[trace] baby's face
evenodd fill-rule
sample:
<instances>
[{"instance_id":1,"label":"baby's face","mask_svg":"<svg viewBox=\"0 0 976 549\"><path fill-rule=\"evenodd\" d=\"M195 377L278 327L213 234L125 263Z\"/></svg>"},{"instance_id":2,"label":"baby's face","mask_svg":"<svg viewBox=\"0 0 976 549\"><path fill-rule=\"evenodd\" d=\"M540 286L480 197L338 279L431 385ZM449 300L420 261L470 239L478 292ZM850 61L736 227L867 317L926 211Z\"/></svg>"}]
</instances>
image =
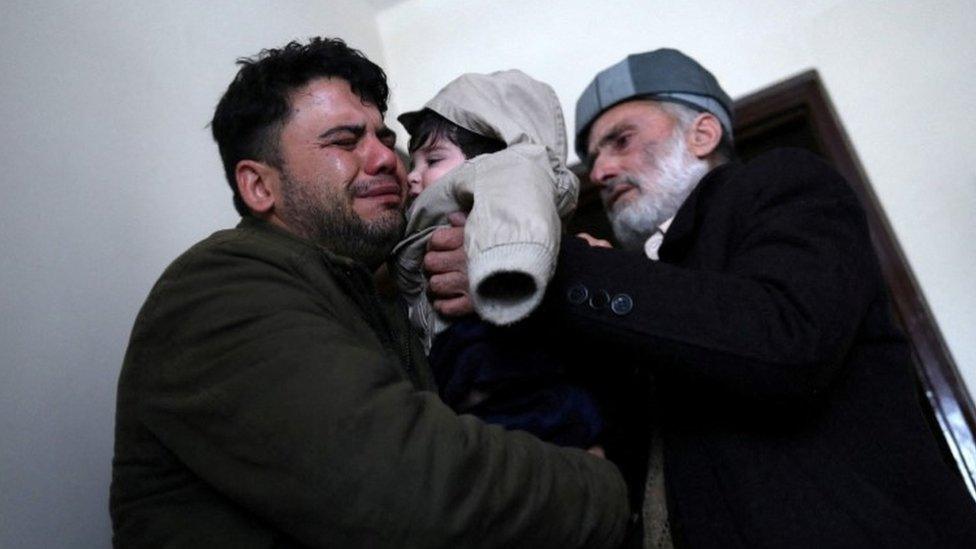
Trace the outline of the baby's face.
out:
<instances>
[{"instance_id":1,"label":"baby's face","mask_svg":"<svg viewBox=\"0 0 976 549\"><path fill-rule=\"evenodd\" d=\"M459 147L447 139L439 138L428 143L414 151L411 156L411 170L407 177L410 199L414 198L430 185L454 168L464 163L466 159Z\"/></svg>"}]
</instances>

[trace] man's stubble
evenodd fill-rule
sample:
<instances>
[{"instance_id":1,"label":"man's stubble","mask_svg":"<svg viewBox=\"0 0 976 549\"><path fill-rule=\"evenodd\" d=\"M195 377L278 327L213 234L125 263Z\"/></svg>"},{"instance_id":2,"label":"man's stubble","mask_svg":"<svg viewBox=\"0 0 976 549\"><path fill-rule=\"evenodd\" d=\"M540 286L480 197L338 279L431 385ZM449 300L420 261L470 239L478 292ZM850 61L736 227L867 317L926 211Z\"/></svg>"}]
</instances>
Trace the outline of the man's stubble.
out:
<instances>
[{"instance_id":1,"label":"man's stubble","mask_svg":"<svg viewBox=\"0 0 976 549\"><path fill-rule=\"evenodd\" d=\"M369 181L357 182L343 191L336 191L323 184L316 185L295 180L286 170L282 170L282 206L278 214L288 227L297 234L322 246L333 253L359 261L371 268L376 268L385 260L396 243L402 238L405 225L405 219L402 206L390 210L384 215L367 223L352 209L352 202L358 187L369 186Z\"/></svg>"}]
</instances>

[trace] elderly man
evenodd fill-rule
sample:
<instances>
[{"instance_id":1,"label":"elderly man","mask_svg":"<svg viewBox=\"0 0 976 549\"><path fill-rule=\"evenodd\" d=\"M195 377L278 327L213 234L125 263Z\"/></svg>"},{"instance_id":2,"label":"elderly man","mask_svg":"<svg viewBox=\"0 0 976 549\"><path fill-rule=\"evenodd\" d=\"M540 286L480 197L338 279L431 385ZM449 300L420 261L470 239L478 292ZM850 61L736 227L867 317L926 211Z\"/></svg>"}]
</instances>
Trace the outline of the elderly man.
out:
<instances>
[{"instance_id":1,"label":"elderly man","mask_svg":"<svg viewBox=\"0 0 976 549\"><path fill-rule=\"evenodd\" d=\"M800 150L776 150L743 165L732 161L732 104L713 76L695 61L676 50L665 49L631 56L597 75L577 103L577 151L589 166L623 251L587 236L564 243L546 305L564 345L582 341L595 369L632 369L634 386L647 382L645 397L655 409L646 426L652 433L643 511L647 547L976 547L976 513L972 502L943 460L920 411L909 347L895 326L861 206L843 179L818 158ZM442 229L427 260L439 310L450 314L468 306L458 286L459 229Z\"/></svg>"},{"instance_id":2,"label":"elderly man","mask_svg":"<svg viewBox=\"0 0 976 549\"><path fill-rule=\"evenodd\" d=\"M154 286L136 321L119 382L111 508L117 547L611 547L620 542L630 518L625 485L615 465L581 451L548 445L527 434L506 431L454 413L437 398L422 351L411 336L402 312L379 296L371 275L403 233L404 172L393 150L394 134L383 122L388 90L383 70L339 40L314 39L306 44L293 43L246 61L218 105L212 127L242 221L236 228L216 233L177 258Z\"/></svg>"}]
</instances>

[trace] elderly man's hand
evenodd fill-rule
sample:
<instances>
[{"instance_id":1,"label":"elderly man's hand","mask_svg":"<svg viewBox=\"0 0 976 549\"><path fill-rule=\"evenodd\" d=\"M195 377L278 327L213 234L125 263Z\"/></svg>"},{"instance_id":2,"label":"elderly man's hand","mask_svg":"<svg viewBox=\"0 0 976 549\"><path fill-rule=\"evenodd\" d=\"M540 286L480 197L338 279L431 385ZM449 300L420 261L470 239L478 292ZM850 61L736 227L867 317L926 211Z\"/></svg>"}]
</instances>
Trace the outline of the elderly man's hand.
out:
<instances>
[{"instance_id":1,"label":"elderly man's hand","mask_svg":"<svg viewBox=\"0 0 976 549\"><path fill-rule=\"evenodd\" d=\"M423 265L428 277L428 293L436 312L448 317L459 317L472 313L474 309L468 293L467 258L463 247L464 235L465 214L458 212L448 216L451 226L438 229L433 232L428 243L428 250L424 258Z\"/></svg>"}]
</instances>

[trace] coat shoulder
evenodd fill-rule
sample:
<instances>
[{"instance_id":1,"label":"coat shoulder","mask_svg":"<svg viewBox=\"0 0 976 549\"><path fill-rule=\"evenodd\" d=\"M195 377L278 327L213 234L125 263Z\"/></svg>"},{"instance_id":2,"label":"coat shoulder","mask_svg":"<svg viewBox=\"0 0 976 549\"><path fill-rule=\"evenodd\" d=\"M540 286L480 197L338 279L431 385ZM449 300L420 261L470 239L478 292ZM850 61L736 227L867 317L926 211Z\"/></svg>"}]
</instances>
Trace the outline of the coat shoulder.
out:
<instances>
[{"instance_id":1,"label":"coat shoulder","mask_svg":"<svg viewBox=\"0 0 976 549\"><path fill-rule=\"evenodd\" d=\"M310 287L333 288L329 269L322 268L323 255L310 244L266 227L239 227L218 231L187 249L166 268L152 287L137 317L132 334L132 342L158 332L161 325L176 328L184 323L179 318L225 317L238 310L252 310L263 304L267 305L309 294L303 291L293 295L285 291L289 288Z\"/></svg>"},{"instance_id":2,"label":"coat shoulder","mask_svg":"<svg viewBox=\"0 0 976 549\"><path fill-rule=\"evenodd\" d=\"M742 165L736 176L753 182L758 185L774 182L780 185L808 185L826 186L835 190L850 188L839 172L819 156L808 150L797 148L777 148L758 155Z\"/></svg>"},{"instance_id":3,"label":"coat shoulder","mask_svg":"<svg viewBox=\"0 0 976 549\"><path fill-rule=\"evenodd\" d=\"M218 231L190 247L182 254L164 271L163 278L170 276L177 276L188 267L193 266L201 262L209 262L219 258L232 259L236 262L249 259L274 264L285 264L321 253L312 244L269 227L242 225L234 228Z\"/></svg>"},{"instance_id":4,"label":"coat shoulder","mask_svg":"<svg viewBox=\"0 0 976 549\"><path fill-rule=\"evenodd\" d=\"M822 158L807 150L796 148L778 148L763 153L743 163L729 165L721 176L723 184L715 185L717 194L727 195L725 200L737 204L746 212L786 203L805 203L810 200L825 200L850 206L860 211L860 203L853 189L838 171Z\"/></svg>"}]
</instances>

